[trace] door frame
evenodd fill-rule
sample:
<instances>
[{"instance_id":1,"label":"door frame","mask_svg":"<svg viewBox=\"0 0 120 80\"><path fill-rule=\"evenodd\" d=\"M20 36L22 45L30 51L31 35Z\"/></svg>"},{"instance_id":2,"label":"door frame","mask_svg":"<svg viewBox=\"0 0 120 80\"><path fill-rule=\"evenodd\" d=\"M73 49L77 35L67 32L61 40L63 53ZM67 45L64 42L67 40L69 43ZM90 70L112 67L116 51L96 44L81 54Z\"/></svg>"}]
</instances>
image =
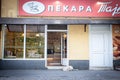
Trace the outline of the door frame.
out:
<instances>
[{"instance_id":1,"label":"door frame","mask_svg":"<svg viewBox=\"0 0 120 80\"><path fill-rule=\"evenodd\" d=\"M47 42L47 37L48 37L47 33L50 32L66 32L67 36L67 59L66 57L67 61L67 67L69 65L68 52L69 54L68 50L68 46L69 48L68 43L68 38L69 40L68 35L68 24L67 26L67 30L48 30L48 25L46 25L45 28L45 67L49 69L61 69L61 66L48 66L47 63L47 45L48 47Z\"/></svg>"},{"instance_id":2,"label":"door frame","mask_svg":"<svg viewBox=\"0 0 120 80\"><path fill-rule=\"evenodd\" d=\"M113 44L112 35L112 25L109 25L110 29L110 31L103 31L101 32L106 32L110 34L109 40L110 38L109 42L111 43L109 47L110 51L110 55L111 53L110 58L110 64L109 68L103 68L101 67L97 68L93 68L91 65L91 60L92 56L91 49L91 32L92 34L91 27L93 26L89 25L89 69L91 70L92 69L96 69L94 70L99 69L97 70L101 69L99 70L107 69L105 70L113 69L113 51L112 42ZM96 27L97 27L97 26L96 25ZM97 32L97 31L96 30L96 32Z\"/></svg>"}]
</instances>

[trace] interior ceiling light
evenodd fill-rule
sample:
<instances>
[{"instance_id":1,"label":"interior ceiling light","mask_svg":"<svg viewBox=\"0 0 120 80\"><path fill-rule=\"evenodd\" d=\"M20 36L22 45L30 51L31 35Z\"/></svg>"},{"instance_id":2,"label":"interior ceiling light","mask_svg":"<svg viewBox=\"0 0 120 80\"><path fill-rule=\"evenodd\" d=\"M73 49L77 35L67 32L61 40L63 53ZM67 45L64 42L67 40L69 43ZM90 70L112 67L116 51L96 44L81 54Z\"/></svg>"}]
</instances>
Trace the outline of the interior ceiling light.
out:
<instances>
[{"instance_id":1,"label":"interior ceiling light","mask_svg":"<svg viewBox=\"0 0 120 80\"><path fill-rule=\"evenodd\" d=\"M37 34L35 35L38 37L41 35Z\"/></svg>"}]
</instances>

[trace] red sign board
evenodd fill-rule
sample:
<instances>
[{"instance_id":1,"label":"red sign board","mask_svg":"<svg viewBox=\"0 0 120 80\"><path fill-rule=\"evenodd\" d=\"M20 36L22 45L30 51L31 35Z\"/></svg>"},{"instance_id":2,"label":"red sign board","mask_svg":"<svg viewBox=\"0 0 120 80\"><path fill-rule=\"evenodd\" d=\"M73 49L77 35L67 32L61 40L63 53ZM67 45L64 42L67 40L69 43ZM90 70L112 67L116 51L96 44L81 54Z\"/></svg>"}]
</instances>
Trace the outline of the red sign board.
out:
<instances>
[{"instance_id":1,"label":"red sign board","mask_svg":"<svg viewBox=\"0 0 120 80\"><path fill-rule=\"evenodd\" d=\"M19 10L18 15L21 16L53 16L70 17L119 17L120 19L120 0L19 0Z\"/></svg>"}]
</instances>

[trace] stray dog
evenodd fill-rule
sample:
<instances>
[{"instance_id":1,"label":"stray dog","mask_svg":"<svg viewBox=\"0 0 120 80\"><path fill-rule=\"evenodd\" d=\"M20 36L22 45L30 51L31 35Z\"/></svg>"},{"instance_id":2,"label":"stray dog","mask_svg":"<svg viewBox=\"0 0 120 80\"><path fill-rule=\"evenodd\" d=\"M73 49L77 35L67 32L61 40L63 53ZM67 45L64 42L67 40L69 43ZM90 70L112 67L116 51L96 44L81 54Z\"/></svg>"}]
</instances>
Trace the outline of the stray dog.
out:
<instances>
[{"instance_id":1,"label":"stray dog","mask_svg":"<svg viewBox=\"0 0 120 80\"><path fill-rule=\"evenodd\" d=\"M67 66L63 68L63 71L72 71L73 69L73 67L71 66Z\"/></svg>"}]
</instances>

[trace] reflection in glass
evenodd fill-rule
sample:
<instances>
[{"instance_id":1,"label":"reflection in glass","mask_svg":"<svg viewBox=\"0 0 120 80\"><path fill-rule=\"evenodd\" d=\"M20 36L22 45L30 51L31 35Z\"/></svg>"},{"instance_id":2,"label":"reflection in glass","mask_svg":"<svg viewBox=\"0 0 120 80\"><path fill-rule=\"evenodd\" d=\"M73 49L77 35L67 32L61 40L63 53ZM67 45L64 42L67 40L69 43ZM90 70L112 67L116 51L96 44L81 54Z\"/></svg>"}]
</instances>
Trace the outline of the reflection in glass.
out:
<instances>
[{"instance_id":1,"label":"reflection in glass","mask_svg":"<svg viewBox=\"0 0 120 80\"><path fill-rule=\"evenodd\" d=\"M44 58L44 31L45 33L44 29L45 30L44 27L45 26L39 25L27 25L26 32L26 57L29 58Z\"/></svg>"},{"instance_id":2,"label":"reflection in glass","mask_svg":"<svg viewBox=\"0 0 120 80\"><path fill-rule=\"evenodd\" d=\"M4 57L7 58L23 58L23 48L24 36L22 36L23 32L24 32L23 25L9 25L5 27L4 26L5 31L4 35L5 33L4 38Z\"/></svg>"}]
</instances>

